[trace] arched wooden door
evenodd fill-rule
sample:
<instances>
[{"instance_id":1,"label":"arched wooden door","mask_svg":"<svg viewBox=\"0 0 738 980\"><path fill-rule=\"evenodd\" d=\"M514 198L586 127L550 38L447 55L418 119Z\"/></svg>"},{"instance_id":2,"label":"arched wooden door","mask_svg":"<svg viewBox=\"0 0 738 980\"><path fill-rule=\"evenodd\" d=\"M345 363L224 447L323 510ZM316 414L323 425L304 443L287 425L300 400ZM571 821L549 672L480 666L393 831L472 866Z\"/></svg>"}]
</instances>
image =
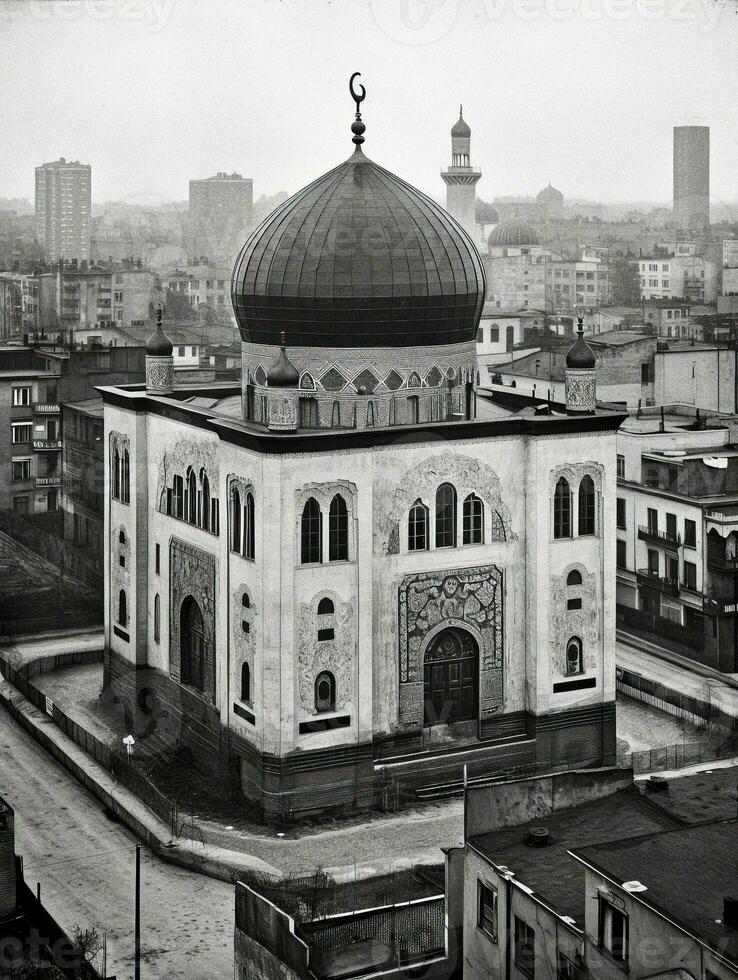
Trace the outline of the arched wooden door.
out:
<instances>
[{"instance_id":1,"label":"arched wooden door","mask_svg":"<svg viewBox=\"0 0 738 980\"><path fill-rule=\"evenodd\" d=\"M183 602L180 615L181 679L182 683L190 686L200 691L204 691L206 648L204 624L201 610L196 600L192 596L188 596Z\"/></svg>"},{"instance_id":2,"label":"arched wooden door","mask_svg":"<svg viewBox=\"0 0 738 980\"><path fill-rule=\"evenodd\" d=\"M455 627L448 627L433 637L426 650L424 661L424 725L444 724L472 719L478 717L478 687L479 657L478 646L474 637L465 630Z\"/></svg>"}]
</instances>

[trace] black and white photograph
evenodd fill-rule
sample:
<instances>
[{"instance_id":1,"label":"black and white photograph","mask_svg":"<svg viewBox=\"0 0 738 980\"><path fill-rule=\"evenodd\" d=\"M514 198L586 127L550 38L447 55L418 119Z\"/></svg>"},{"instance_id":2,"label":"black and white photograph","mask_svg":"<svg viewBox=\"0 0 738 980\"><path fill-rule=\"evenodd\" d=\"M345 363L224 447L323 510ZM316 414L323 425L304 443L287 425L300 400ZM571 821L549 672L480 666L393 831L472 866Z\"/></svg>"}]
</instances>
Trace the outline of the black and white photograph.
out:
<instances>
[{"instance_id":1,"label":"black and white photograph","mask_svg":"<svg viewBox=\"0 0 738 980\"><path fill-rule=\"evenodd\" d=\"M0 0L0 980L738 980L738 0Z\"/></svg>"}]
</instances>

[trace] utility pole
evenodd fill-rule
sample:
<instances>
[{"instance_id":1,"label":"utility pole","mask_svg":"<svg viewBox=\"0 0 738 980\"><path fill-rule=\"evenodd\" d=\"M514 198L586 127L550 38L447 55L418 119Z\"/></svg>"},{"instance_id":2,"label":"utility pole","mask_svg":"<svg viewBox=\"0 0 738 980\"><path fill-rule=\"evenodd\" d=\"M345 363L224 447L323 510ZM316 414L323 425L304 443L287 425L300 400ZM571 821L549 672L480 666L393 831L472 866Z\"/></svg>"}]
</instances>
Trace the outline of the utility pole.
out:
<instances>
[{"instance_id":1,"label":"utility pole","mask_svg":"<svg viewBox=\"0 0 738 980\"><path fill-rule=\"evenodd\" d=\"M141 940L140 917L140 875L141 847L136 845L135 891L135 909L134 942L135 946L134 953L134 980L141 980Z\"/></svg>"}]
</instances>

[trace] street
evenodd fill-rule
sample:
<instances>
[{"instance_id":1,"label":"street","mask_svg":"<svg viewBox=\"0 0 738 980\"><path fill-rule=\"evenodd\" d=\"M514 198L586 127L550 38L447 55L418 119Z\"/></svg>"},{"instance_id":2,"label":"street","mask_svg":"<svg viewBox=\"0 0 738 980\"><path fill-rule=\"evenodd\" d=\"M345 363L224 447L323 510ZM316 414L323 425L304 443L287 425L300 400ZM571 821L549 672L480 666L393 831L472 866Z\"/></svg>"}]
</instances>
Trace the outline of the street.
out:
<instances>
[{"instance_id":1,"label":"street","mask_svg":"<svg viewBox=\"0 0 738 980\"><path fill-rule=\"evenodd\" d=\"M0 707L0 793L15 810L16 851L23 855L26 880L32 889L40 881L42 902L69 934L75 924L107 933L107 972L121 980L130 980L133 974L133 908L135 839L125 828L107 818L99 802L65 771ZM142 848L142 977L146 980L181 977L196 980L233 977L234 888L230 885L168 865Z\"/></svg>"}]
</instances>

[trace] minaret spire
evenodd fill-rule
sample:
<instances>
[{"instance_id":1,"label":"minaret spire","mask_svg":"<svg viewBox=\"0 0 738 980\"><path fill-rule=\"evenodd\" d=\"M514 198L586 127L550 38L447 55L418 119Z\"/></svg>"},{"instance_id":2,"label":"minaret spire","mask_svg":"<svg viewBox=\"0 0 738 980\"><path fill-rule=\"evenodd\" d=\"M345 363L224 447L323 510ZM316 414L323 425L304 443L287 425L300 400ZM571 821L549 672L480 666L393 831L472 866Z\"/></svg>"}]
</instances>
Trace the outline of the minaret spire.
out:
<instances>
[{"instance_id":1,"label":"minaret spire","mask_svg":"<svg viewBox=\"0 0 738 980\"><path fill-rule=\"evenodd\" d=\"M353 143L359 148L364 141L364 134L366 127L362 120L361 115L360 106L366 96L366 89L360 82L358 86L361 92L357 92L354 88L354 80L362 74L359 72L354 72L350 78L349 87L352 99L355 101L356 107L355 121L352 124L351 129L354 134L352 138Z\"/></svg>"}]
</instances>

